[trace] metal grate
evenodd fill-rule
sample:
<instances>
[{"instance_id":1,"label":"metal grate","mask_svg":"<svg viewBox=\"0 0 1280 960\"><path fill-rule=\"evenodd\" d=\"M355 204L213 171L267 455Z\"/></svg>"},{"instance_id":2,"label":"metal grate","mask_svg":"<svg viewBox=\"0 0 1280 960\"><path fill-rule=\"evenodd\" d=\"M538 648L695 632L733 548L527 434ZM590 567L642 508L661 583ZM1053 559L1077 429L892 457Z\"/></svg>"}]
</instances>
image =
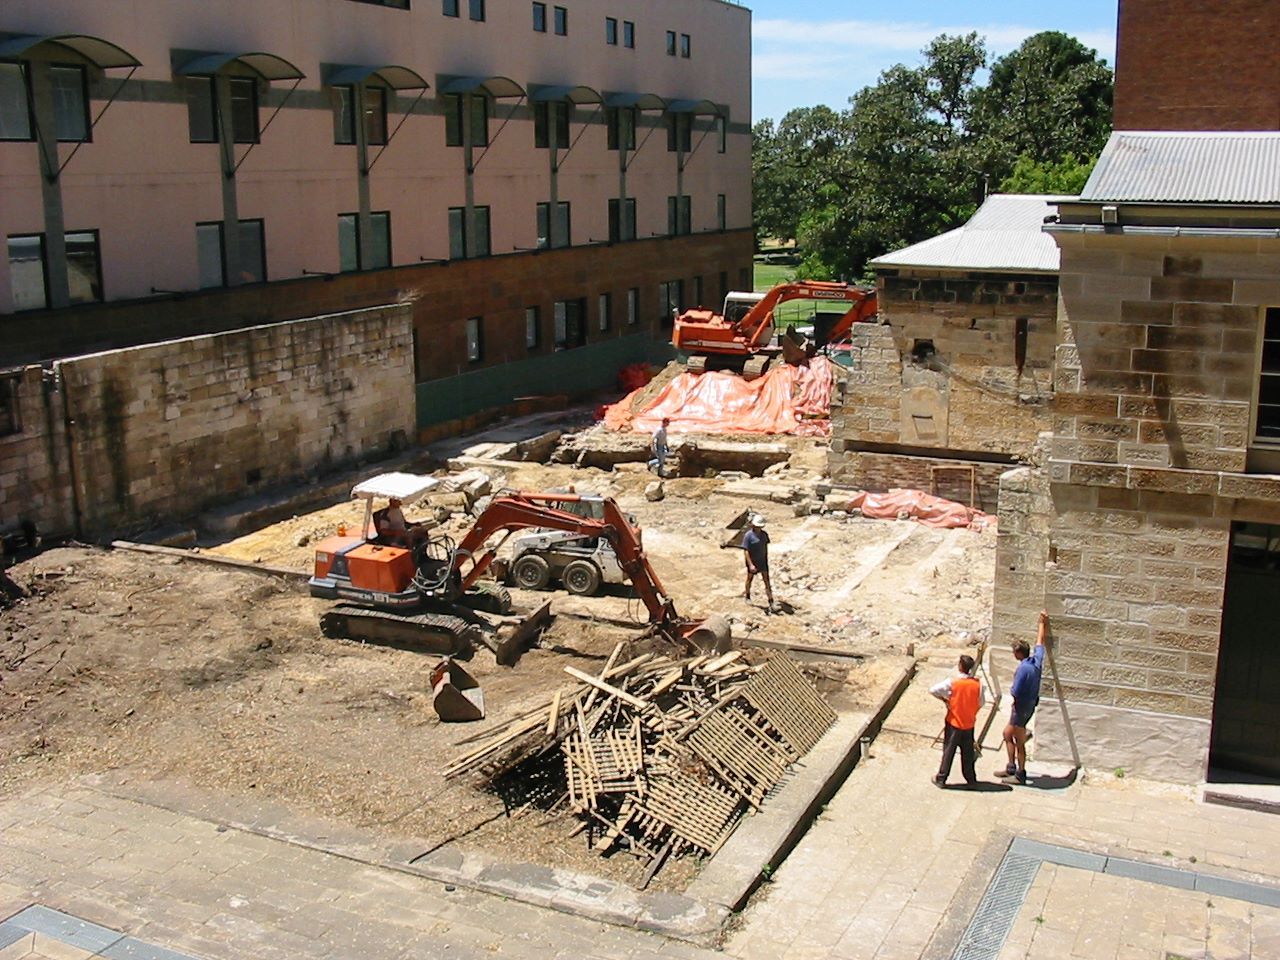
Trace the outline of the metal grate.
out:
<instances>
[{"instance_id":1,"label":"metal grate","mask_svg":"<svg viewBox=\"0 0 1280 960\"><path fill-rule=\"evenodd\" d=\"M1003 860L980 902L953 955L952 960L996 960L1020 910L1042 862L1040 858L1009 851Z\"/></svg>"}]
</instances>

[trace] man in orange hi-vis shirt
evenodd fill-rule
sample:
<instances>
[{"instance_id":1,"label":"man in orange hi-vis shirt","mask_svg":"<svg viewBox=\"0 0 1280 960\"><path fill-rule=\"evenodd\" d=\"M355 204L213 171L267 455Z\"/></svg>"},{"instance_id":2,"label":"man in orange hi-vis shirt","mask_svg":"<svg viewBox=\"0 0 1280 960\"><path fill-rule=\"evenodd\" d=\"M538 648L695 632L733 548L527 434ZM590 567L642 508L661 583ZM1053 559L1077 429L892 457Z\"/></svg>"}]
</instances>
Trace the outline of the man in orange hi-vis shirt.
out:
<instances>
[{"instance_id":1,"label":"man in orange hi-vis shirt","mask_svg":"<svg viewBox=\"0 0 1280 960\"><path fill-rule=\"evenodd\" d=\"M977 784L974 732L978 714L985 702L985 693L980 680L973 675L975 660L970 655L960 655L958 663L958 675L933 686L929 692L947 703L945 735L941 765L933 781L936 786L944 787L951 770L956 750L960 749L962 774L969 787Z\"/></svg>"}]
</instances>

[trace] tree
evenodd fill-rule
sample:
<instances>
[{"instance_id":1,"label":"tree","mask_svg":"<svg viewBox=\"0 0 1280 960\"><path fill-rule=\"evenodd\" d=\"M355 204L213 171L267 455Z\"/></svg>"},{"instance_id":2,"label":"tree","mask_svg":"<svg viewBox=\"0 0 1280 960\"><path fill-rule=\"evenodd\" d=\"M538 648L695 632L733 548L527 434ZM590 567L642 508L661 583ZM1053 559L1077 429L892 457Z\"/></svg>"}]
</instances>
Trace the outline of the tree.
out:
<instances>
[{"instance_id":1,"label":"tree","mask_svg":"<svg viewBox=\"0 0 1280 960\"><path fill-rule=\"evenodd\" d=\"M790 110L776 127L768 119L757 123L753 129L753 194L757 235L785 241L796 239L802 214L815 204L822 189L838 179L848 144L845 117L828 107L821 105Z\"/></svg>"},{"instance_id":2,"label":"tree","mask_svg":"<svg viewBox=\"0 0 1280 960\"><path fill-rule=\"evenodd\" d=\"M1079 195L1096 165L1096 157L1087 161L1082 161L1071 155L1059 161L1037 161L1025 155L1017 159L1010 174L1000 184L1000 193Z\"/></svg>"},{"instance_id":3,"label":"tree","mask_svg":"<svg viewBox=\"0 0 1280 960\"><path fill-rule=\"evenodd\" d=\"M995 183L1009 175L1019 157L1028 157L1037 164L1055 164L1069 157L1090 159L1098 156L1110 133L1112 118L1112 73L1094 51L1065 33L1049 31L1031 36L1016 49L993 63L989 83L976 97L976 123L983 140L987 172Z\"/></svg>"}]
</instances>

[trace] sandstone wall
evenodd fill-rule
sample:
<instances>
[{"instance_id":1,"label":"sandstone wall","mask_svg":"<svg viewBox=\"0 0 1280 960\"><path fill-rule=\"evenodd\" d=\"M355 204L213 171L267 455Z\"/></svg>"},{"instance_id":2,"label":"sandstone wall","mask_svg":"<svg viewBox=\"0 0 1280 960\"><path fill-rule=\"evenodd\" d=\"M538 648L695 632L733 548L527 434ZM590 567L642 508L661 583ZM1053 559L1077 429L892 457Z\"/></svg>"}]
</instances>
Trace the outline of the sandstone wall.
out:
<instances>
[{"instance_id":1,"label":"sandstone wall","mask_svg":"<svg viewBox=\"0 0 1280 960\"><path fill-rule=\"evenodd\" d=\"M33 365L0 373L0 391L5 392L0 408L0 533L9 532L25 522L34 523L42 534L62 534L75 530L70 480L67 468L65 422L59 397L50 380L47 384L42 367Z\"/></svg>"}]
</instances>

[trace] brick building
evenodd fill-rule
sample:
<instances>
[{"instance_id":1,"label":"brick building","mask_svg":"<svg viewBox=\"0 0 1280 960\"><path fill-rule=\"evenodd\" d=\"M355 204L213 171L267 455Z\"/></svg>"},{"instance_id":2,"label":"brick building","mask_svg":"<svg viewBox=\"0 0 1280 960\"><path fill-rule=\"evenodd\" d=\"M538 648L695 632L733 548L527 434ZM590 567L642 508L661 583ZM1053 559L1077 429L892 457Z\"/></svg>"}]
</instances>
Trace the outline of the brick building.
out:
<instances>
[{"instance_id":1,"label":"brick building","mask_svg":"<svg viewBox=\"0 0 1280 960\"><path fill-rule=\"evenodd\" d=\"M750 283L752 243L750 169L750 11L725 0L564 0L558 3L463 0L284 0L210 4L194 0L141 0L126 7L83 0L50 0L0 8L0 230L7 262L0 266L0 433L0 462L41 417L25 365L85 354L394 304L410 309L413 429L434 431L526 395L580 393L611 384L620 366L663 354L672 308L719 301L728 289ZM0 530L15 521L0 510Z\"/></svg>"},{"instance_id":2,"label":"brick building","mask_svg":"<svg viewBox=\"0 0 1280 960\"><path fill-rule=\"evenodd\" d=\"M1007 474L1002 490L994 626L997 641L1027 635L1042 604L1050 611L1068 712L1086 765L1194 783L1222 770L1280 777L1280 662L1273 597L1280 584L1280 399L1275 384L1280 338L1280 185L1270 173L1280 161L1280 133L1114 133L1080 198L1059 203L1059 221L1046 227L1062 251L1052 430L1046 465ZM1039 757L1067 756L1059 712L1045 702L1036 735Z\"/></svg>"},{"instance_id":3,"label":"brick building","mask_svg":"<svg viewBox=\"0 0 1280 960\"><path fill-rule=\"evenodd\" d=\"M1119 0L1114 125L1117 130L1243 131L1280 129L1280 76L1274 68L1273 53L1280 43L1280 5L1268 0Z\"/></svg>"},{"instance_id":4,"label":"brick building","mask_svg":"<svg viewBox=\"0 0 1280 960\"><path fill-rule=\"evenodd\" d=\"M975 506L995 511L1000 475L1012 464L1028 460L1039 433L1048 428L1057 305L1058 247L1040 229L1059 197L996 195L988 198L967 224L942 235L870 261L876 269L880 324L858 324L852 335L853 365L834 413L830 472L835 482L870 489L913 486L968 503L976 489Z\"/></svg>"}]
</instances>

